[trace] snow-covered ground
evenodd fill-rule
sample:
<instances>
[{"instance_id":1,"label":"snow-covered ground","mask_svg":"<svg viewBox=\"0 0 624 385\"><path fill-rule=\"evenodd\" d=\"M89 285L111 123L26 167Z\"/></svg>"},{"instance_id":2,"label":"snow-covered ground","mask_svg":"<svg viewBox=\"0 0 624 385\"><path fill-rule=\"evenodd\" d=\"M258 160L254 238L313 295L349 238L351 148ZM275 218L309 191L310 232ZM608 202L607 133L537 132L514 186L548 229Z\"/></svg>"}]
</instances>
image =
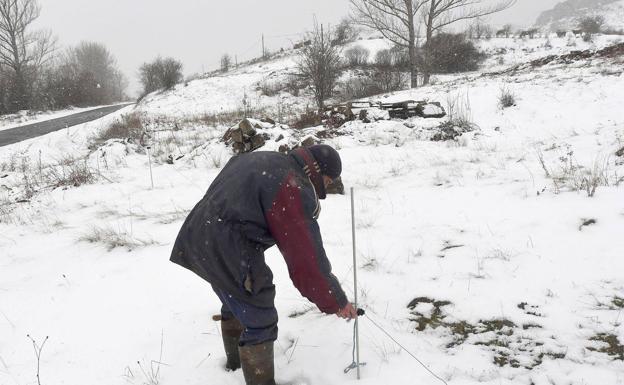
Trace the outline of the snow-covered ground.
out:
<instances>
[{"instance_id":1,"label":"snow-covered ground","mask_svg":"<svg viewBox=\"0 0 624 385\"><path fill-rule=\"evenodd\" d=\"M624 30L624 0L617 0L615 1L597 1L594 6L588 6L579 9L577 4L565 4L565 1L559 3L557 7L561 7L559 15L555 16L555 20L549 19L542 20L538 19L538 26L544 28L554 31L559 30L578 29L580 19L587 17L594 17L599 16L603 18L603 27L618 31ZM561 17L565 14L572 15L568 17ZM540 21L544 25L539 25Z\"/></svg>"},{"instance_id":2,"label":"snow-covered ground","mask_svg":"<svg viewBox=\"0 0 624 385\"><path fill-rule=\"evenodd\" d=\"M456 105L455 112L468 118L479 128L451 142L429 142L431 130L445 119L346 123L336 137L325 141L339 149L344 163L344 184L355 189L358 250L359 296L369 318L361 318L362 381L356 382L354 372L342 373L351 360L352 325L332 316L323 316L296 292L278 250L268 250L267 260L275 274L280 333L276 346L277 382L307 385L440 383L373 325L381 326L449 384L578 384L607 385L624 384L624 314L624 198L624 159L613 154L624 145L624 116L621 112L624 87L621 65L605 60L541 67L507 76L456 76L430 87L385 95L384 100L428 99ZM41 384L244 384L241 372L225 373L219 327L210 317L219 312L219 304L208 284L168 261L170 249L185 216L203 194L232 152L218 140L225 130L189 123L175 130L164 122L152 140L168 143L153 154L153 190L146 151L136 144L113 141L89 150L90 137L130 108L102 120L0 149L0 219L0 384L36 384L38 361L28 334L41 345L40 376ZM140 111L178 118L235 106L235 89L226 87L226 82L250 88L267 74L257 67L237 71L233 76L194 81L168 95L152 95ZM86 158L86 164L98 175L94 184L44 190L23 203L7 205L20 196L25 176L20 170L21 159L29 159L34 174L42 163L57 162L67 153ZM320 223L328 255L345 290L352 296L350 197L332 195L324 202ZM497 103L501 87L512 91L517 105L503 110ZM580 188L584 177L600 181L593 197ZM170 164L164 163L168 151L186 155ZM283 129L294 139L321 128L300 132ZM265 64L269 73L280 65Z\"/></svg>"},{"instance_id":3,"label":"snow-covered ground","mask_svg":"<svg viewBox=\"0 0 624 385\"><path fill-rule=\"evenodd\" d=\"M139 104L138 113L157 119L189 119L245 110L260 111L259 115L267 114L275 117L279 115L297 114L315 106L311 92L302 89L299 96L293 96L285 86L296 71L296 58L290 51L269 61L241 67L228 72L178 85L172 90L150 94ZM568 53L575 50L598 49L624 40L624 36L597 35L593 42L585 42L580 38L570 38L544 37L532 39L508 38L497 38L475 41L479 49L486 53L489 57L483 65L484 69L495 71L517 64L549 55L558 55ZM377 52L393 45L387 40L373 35L343 46L343 53L356 46L369 50L369 62L373 62ZM274 95L267 96L262 88L286 88ZM434 81L448 79L449 75L434 76Z\"/></svg>"},{"instance_id":4,"label":"snow-covered ground","mask_svg":"<svg viewBox=\"0 0 624 385\"><path fill-rule=\"evenodd\" d=\"M94 106L96 107L76 108L71 108L63 110L53 111L20 111L19 113L6 115L0 115L0 131L28 124L37 123L43 121L59 118L70 115L95 109L101 108L107 106Z\"/></svg>"}]
</instances>

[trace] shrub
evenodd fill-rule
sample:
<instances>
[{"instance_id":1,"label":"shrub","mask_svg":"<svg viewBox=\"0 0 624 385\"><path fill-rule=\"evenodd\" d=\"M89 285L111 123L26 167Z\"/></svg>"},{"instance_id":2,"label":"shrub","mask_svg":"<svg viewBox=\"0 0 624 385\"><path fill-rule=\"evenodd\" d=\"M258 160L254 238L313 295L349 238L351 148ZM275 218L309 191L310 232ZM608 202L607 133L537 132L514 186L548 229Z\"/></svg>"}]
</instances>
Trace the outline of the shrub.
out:
<instances>
[{"instance_id":1,"label":"shrub","mask_svg":"<svg viewBox=\"0 0 624 385\"><path fill-rule=\"evenodd\" d=\"M499 94L498 98L499 106L502 110L503 109L517 105L516 104L516 98L514 93L506 87L502 87Z\"/></svg>"},{"instance_id":2,"label":"shrub","mask_svg":"<svg viewBox=\"0 0 624 385\"><path fill-rule=\"evenodd\" d=\"M98 135L96 139L97 142L104 142L110 139L128 139L136 141L143 138L145 131L142 121L137 113L131 113L126 115L122 115L120 120L114 122Z\"/></svg>"},{"instance_id":3,"label":"shrub","mask_svg":"<svg viewBox=\"0 0 624 385\"><path fill-rule=\"evenodd\" d=\"M295 121L291 126L296 129L301 129L318 126L322 124L322 117L317 111L309 110L300 115L299 119Z\"/></svg>"},{"instance_id":4,"label":"shrub","mask_svg":"<svg viewBox=\"0 0 624 385\"><path fill-rule=\"evenodd\" d=\"M156 243L150 239L140 239L136 237L130 232L123 229L116 229L108 227L93 227L90 232L83 235L77 240L92 243L99 243L105 245L108 251L111 251L118 247L126 248L129 252L140 247L145 247Z\"/></svg>"},{"instance_id":5,"label":"shrub","mask_svg":"<svg viewBox=\"0 0 624 385\"><path fill-rule=\"evenodd\" d=\"M324 101L332 95L337 79L340 74L342 65L341 61L340 50L331 44L331 33L322 31L324 30L315 24L313 32L309 35L311 43L303 47L297 65L298 70L301 78L306 80L312 85L316 102L319 109L322 110L324 106Z\"/></svg>"},{"instance_id":6,"label":"shrub","mask_svg":"<svg viewBox=\"0 0 624 385\"><path fill-rule=\"evenodd\" d=\"M454 140L464 133L473 131L479 127L472 121L472 117L470 101L468 94L466 94L464 98L460 93L452 97L450 95L447 100L447 114L448 120L440 124L438 128L438 132L433 135L432 140L437 141Z\"/></svg>"},{"instance_id":7,"label":"shrub","mask_svg":"<svg viewBox=\"0 0 624 385\"><path fill-rule=\"evenodd\" d=\"M55 187L71 186L76 187L94 182L96 177L92 170L88 167L86 159L81 160L73 158L72 156L68 156L60 160L58 167L50 167L46 173L45 178L47 180Z\"/></svg>"},{"instance_id":8,"label":"shrub","mask_svg":"<svg viewBox=\"0 0 624 385\"><path fill-rule=\"evenodd\" d=\"M558 157L558 161L555 165L547 164L542 153L538 151L538 158L546 177L552 180L554 187L554 192L557 194L563 190L576 191L585 191L588 197L593 197L598 187L603 186L619 186L624 179L611 171L611 164L609 159L598 156L591 166L586 166L579 164L574 157L574 152L567 146L564 154Z\"/></svg>"},{"instance_id":9,"label":"shrub","mask_svg":"<svg viewBox=\"0 0 624 385\"><path fill-rule=\"evenodd\" d=\"M280 82L274 81L273 82L264 80L266 81L262 81L259 85L259 88L262 93L262 95L268 96L270 97L278 95L280 92L284 87Z\"/></svg>"},{"instance_id":10,"label":"shrub","mask_svg":"<svg viewBox=\"0 0 624 385\"><path fill-rule=\"evenodd\" d=\"M385 67L387 68L391 68L395 66L395 57L390 49L385 49L377 52L375 56L374 63L376 67L381 68Z\"/></svg>"},{"instance_id":11,"label":"shrub","mask_svg":"<svg viewBox=\"0 0 624 385\"><path fill-rule=\"evenodd\" d=\"M334 44L339 44L339 45L354 41L355 41L358 33L357 28L353 24L349 18L343 18L339 23L335 29L334 37L335 35Z\"/></svg>"},{"instance_id":12,"label":"shrub","mask_svg":"<svg viewBox=\"0 0 624 385\"><path fill-rule=\"evenodd\" d=\"M478 51L474 44L466 39L465 35L461 34L441 33L431 39L423 47L425 51L429 53L429 67L432 73L451 73L473 71L477 69L479 64L484 60L484 55ZM421 57L421 65L425 65L424 58Z\"/></svg>"},{"instance_id":13,"label":"shrub","mask_svg":"<svg viewBox=\"0 0 624 385\"><path fill-rule=\"evenodd\" d=\"M231 66L232 62L231 56L228 54L224 54L221 58L220 63L221 71L224 72L228 72Z\"/></svg>"},{"instance_id":14,"label":"shrub","mask_svg":"<svg viewBox=\"0 0 624 385\"><path fill-rule=\"evenodd\" d=\"M345 51L345 57L349 66L352 67L365 66L367 63L370 55L370 51L363 47L359 46L355 46Z\"/></svg>"},{"instance_id":15,"label":"shrub","mask_svg":"<svg viewBox=\"0 0 624 385\"><path fill-rule=\"evenodd\" d=\"M383 93L384 92L374 80L370 74L360 77L353 78L346 82L342 84L341 90L342 94L342 98L345 100L350 100L364 98Z\"/></svg>"},{"instance_id":16,"label":"shrub","mask_svg":"<svg viewBox=\"0 0 624 385\"><path fill-rule=\"evenodd\" d=\"M578 23L578 28L586 34L595 34L600 32L604 24L604 17L599 15L594 16L589 16L581 18Z\"/></svg>"},{"instance_id":17,"label":"shrub","mask_svg":"<svg viewBox=\"0 0 624 385\"><path fill-rule=\"evenodd\" d=\"M157 57L152 63L145 63L139 68L140 80L143 87L143 95L150 93L163 88L168 90L183 80L182 67L183 69L182 63L172 58L165 58Z\"/></svg>"},{"instance_id":18,"label":"shrub","mask_svg":"<svg viewBox=\"0 0 624 385\"><path fill-rule=\"evenodd\" d=\"M295 97L299 96L300 92L301 89L305 88L305 84L302 83L299 76L295 75L292 75L288 77L288 78L285 85L285 90Z\"/></svg>"}]
</instances>

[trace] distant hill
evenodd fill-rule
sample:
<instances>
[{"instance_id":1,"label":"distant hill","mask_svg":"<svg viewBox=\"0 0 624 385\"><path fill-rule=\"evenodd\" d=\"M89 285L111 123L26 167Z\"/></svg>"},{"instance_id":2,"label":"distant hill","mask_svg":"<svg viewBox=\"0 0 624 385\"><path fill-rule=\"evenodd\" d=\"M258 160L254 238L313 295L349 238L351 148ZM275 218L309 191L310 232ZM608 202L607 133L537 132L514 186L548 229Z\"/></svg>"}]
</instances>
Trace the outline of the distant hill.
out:
<instances>
[{"instance_id":1,"label":"distant hill","mask_svg":"<svg viewBox=\"0 0 624 385\"><path fill-rule=\"evenodd\" d=\"M536 26L552 30L566 30L576 28L579 19L586 16L600 15L604 17L606 26L616 30L624 28L624 0L568 0L557 4L553 9L545 11L537 18Z\"/></svg>"}]
</instances>

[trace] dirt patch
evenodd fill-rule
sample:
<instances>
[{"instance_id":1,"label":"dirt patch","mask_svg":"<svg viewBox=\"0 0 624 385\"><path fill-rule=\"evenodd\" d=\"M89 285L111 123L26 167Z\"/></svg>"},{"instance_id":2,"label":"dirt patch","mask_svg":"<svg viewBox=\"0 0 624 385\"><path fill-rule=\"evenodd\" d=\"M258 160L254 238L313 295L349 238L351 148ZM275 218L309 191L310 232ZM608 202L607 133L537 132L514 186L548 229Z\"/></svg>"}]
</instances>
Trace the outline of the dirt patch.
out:
<instances>
[{"instance_id":1,"label":"dirt patch","mask_svg":"<svg viewBox=\"0 0 624 385\"><path fill-rule=\"evenodd\" d=\"M534 329L542 329L540 325L533 323L527 323L520 326L508 319L502 318L483 320L473 323L464 320L450 321L446 308L453 304L449 301L439 300L427 297L417 297L408 304L412 316L410 320L416 324L415 329L423 333L428 328L435 329L444 328L450 336L451 340L446 346L447 349L452 349L466 343L482 347L493 353L492 362L499 367L510 366L510 367L532 369L542 364L545 358L554 359L565 358L565 351L550 351L544 348L544 342L536 340L528 335L527 331ZM517 306L526 311L531 311L532 306L524 302Z\"/></svg>"},{"instance_id":2,"label":"dirt patch","mask_svg":"<svg viewBox=\"0 0 624 385\"><path fill-rule=\"evenodd\" d=\"M604 353L610 356L615 360L619 360L624 361L624 346L619 340L617 336L613 334L604 333L600 333L590 338L590 341L600 342L603 346L598 348L594 347L588 347L587 349L591 351L599 352Z\"/></svg>"}]
</instances>

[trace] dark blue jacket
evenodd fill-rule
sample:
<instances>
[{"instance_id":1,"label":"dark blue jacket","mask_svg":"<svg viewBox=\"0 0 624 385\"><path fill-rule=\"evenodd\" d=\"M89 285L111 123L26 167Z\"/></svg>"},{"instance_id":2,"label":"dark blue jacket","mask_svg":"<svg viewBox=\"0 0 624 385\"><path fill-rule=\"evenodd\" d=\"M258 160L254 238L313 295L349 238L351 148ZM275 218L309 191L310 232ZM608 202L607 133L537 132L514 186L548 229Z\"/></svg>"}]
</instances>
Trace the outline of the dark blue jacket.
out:
<instances>
[{"instance_id":1,"label":"dark blue jacket","mask_svg":"<svg viewBox=\"0 0 624 385\"><path fill-rule=\"evenodd\" d=\"M318 170L309 151L303 147L288 155L272 152L257 152L239 155L231 159L213 182L202 200L194 207L180 230L171 255L171 261L192 271L214 286L242 300L261 307L272 307L275 294L272 272L265 263L264 250L276 244L286 261L291 279L301 294L317 305L320 310L329 314L335 313L346 305L348 301L336 278L331 272L331 266L325 253L317 219L320 207L316 190L323 189L319 174L309 175L311 170Z\"/></svg>"}]
</instances>

